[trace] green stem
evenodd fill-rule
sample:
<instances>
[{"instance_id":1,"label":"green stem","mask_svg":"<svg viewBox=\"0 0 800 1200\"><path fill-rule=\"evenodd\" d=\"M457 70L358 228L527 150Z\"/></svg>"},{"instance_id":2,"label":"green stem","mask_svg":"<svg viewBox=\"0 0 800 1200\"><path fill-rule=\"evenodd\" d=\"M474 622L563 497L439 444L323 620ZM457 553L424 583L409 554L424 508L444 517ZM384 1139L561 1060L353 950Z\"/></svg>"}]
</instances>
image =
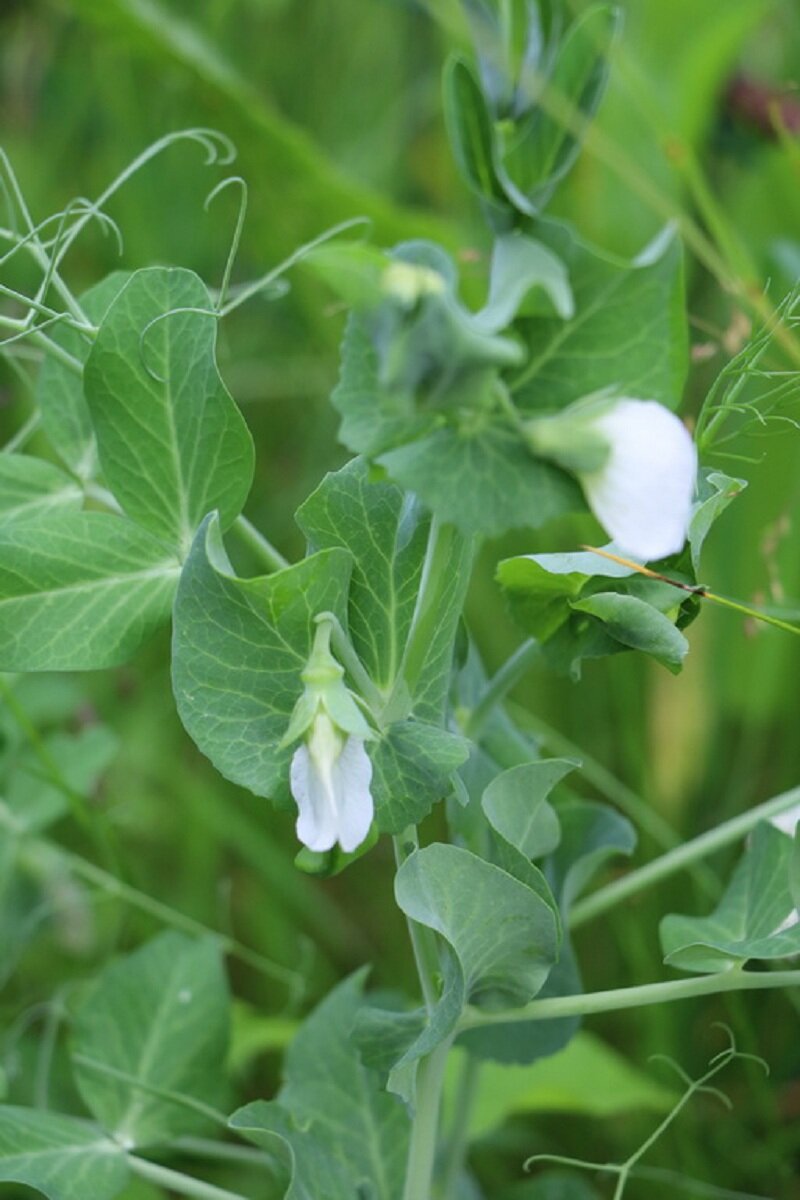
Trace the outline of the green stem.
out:
<instances>
[{"instance_id":1,"label":"green stem","mask_svg":"<svg viewBox=\"0 0 800 1200\"><path fill-rule=\"evenodd\" d=\"M800 804L800 786L745 812L684 844L677 846L665 854L597 891L575 905L570 914L569 923L573 929L605 912L628 897L679 871L690 867L710 854L742 838L762 820L769 820Z\"/></svg>"},{"instance_id":2,"label":"green stem","mask_svg":"<svg viewBox=\"0 0 800 1200\"><path fill-rule=\"evenodd\" d=\"M134 1156L130 1155L126 1158L128 1166L135 1174L156 1184L168 1192L173 1192L183 1196L193 1197L197 1200L246 1200L240 1194L228 1191L173 1170Z\"/></svg>"},{"instance_id":3,"label":"green stem","mask_svg":"<svg viewBox=\"0 0 800 1200\"><path fill-rule=\"evenodd\" d=\"M331 641L333 650L340 663L350 675L361 695L375 715L379 714L384 704L384 697L372 680L363 665L350 639L335 614L327 611L317 614L314 623L328 622L331 628Z\"/></svg>"},{"instance_id":4,"label":"green stem","mask_svg":"<svg viewBox=\"0 0 800 1200\"><path fill-rule=\"evenodd\" d=\"M459 1026L459 1032L472 1028L534 1020L548 1020L636 1008L678 1000L737 991L800 987L800 970L767 973L733 970L700 977L576 995L535 1000L520 1009L488 1013L470 1009L466 1012Z\"/></svg>"},{"instance_id":5,"label":"green stem","mask_svg":"<svg viewBox=\"0 0 800 1200\"><path fill-rule=\"evenodd\" d=\"M789 633L800 635L800 626L795 625L769 614L762 610L752 608L737 601L706 591L700 593L702 598L737 612L752 619L757 620Z\"/></svg>"},{"instance_id":6,"label":"green stem","mask_svg":"<svg viewBox=\"0 0 800 1200\"><path fill-rule=\"evenodd\" d=\"M417 602L395 687L384 712L387 721L406 714L409 701L430 658L431 646L435 642L443 608L451 607L454 589L463 596L468 585L472 555L472 546L452 524L443 524L434 516L432 520Z\"/></svg>"},{"instance_id":7,"label":"green stem","mask_svg":"<svg viewBox=\"0 0 800 1200\"><path fill-rule=\"evenodd\" d=\"M432 1012L437 1001L436 974L438 970L438 961L433 932L406 916L406 923L423 998L428 1012ZM393 837L395 858L398 869L403 863L418 847L418 838L416 826L410 826L401 834Z\"/></svg>"},{"instance_id":8,"label":"green stem","mask_svg":"<svg viewBox=\"0 0 800 1200\"><path fill-rule=\"evenodd\" d=\"M455 1101L455 1108L449 1140L442 1184L442 1200L455 1200L459 1181L465 1161L469 1137L469 1123L473 1105L477 1094L481 1064L480 1060L468 1054L465 1059Z\"/></svg>"},{"instance_id":9,"label":"green stem","mask_svg":"<svg viewBox=\"0 0 800 1200\"><path fill-rule=\"evenodd\" d=\"M289 562L244 515L239 515L233 523L232 529L239 537L242 543L248 547L270 572L281 570L289 566Z\"/></svg>"},{"instance_id":10,"label":"green stem","mask_svg":"<svg viewBox=\"0 0 800 1200\"><path fill-rule=\"evenodd\" d=\"M446 1064L452 1040L448 1038L419 1063L416 1093L417 1102L412 1124L403 1200L430 1200L436 1153L440 1111Z\"/></svg>"},{"instance_id":11,"label":"green stem","mask_svg":"<svg viewBox=\"0 0 800 1200\"><path fill-rule=\"evenodd\" d=\"M524 676L534 661L539 657L540 649L539 642L531 638L521 644L500 668L488 683L482 695L464 724L465 736L475 739L479 736L487 720L491 715L495 708Z\"/></svg>"}]
</instances>

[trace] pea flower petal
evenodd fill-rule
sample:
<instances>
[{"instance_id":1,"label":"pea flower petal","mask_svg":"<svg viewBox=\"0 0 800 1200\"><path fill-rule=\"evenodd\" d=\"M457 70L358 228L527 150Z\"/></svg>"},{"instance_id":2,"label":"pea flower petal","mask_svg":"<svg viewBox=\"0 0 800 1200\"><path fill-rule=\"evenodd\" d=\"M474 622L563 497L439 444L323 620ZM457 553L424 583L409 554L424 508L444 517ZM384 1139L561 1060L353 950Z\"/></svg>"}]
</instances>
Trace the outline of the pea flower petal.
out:
<instances>
[{"instance_id":1,"label":"pea flower petal","mask_svg":"<svg viewBox=\"0 0 800 1200\"><path fill-rule=\"evenodd\" d=\"M696 482L697 466L696 448L690 434L678 417L657 402L622 398L596 416L592 422L593 429L607 444L609 452L603 464L594 470L578 474L589 506L616 544L634 557L647 561L658 560L681 550L686 539Z\"/></svg>"},{"instance_id":2,"label":"pea flower petal","mask_svg":"<svg viewBox=\"0 0 800 1200\"><path fill-rule=\"evenodd\" d=\"M325 712L319 712L315 719L308 740L297 748L293 756L290 772L290 787L299 810L296 828L298 839L312 851L323 852L331 849L337 842L347 854L353 851L367 838L374 816L374 805L370 789L372 765L364 747L364 739L354 735L342 736Z\"/></svg>"}]
</instances>

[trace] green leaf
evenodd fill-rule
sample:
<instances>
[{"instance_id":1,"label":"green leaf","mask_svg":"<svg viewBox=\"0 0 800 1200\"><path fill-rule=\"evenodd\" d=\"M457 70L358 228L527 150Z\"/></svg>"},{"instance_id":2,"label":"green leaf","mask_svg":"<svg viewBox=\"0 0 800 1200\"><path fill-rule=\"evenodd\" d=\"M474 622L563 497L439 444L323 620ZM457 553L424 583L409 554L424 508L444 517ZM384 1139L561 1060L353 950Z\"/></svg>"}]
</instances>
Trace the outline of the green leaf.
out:
<instances>
[{"instance_id":1,"label":"green leaf","mask_svg":"<svg viewBox=\"0 0 800 1200\"><path fill-rule=\"evenodd\" d=\"M399 1200L403 1189L409 1125L406 1109L397 1099L380 1090L376 1074L364 1066L349 1035L362 1002L363 971L338 985L307 1019L289 1048L286 1060L286 1080L274 1104L258 1101L235 1112L230 1125L253 1143L281 1156L285 1177L284 1200L335 1200L365 1194L377 1200Z\"/></svg>"},{"instance_id":2,"label":"green leaf","mask_svg":"<svg viewBox=\"0 0 800 1200\"><path fill-rule=\"evenodd\" d=\"M337 547L348 550L354 559L348 602L348 626L353 645L373 681L387 698L395 685L414 616L430 532L430 518L418 502L391 483L370 482L369 469L364 460L355 460L336 473L329 474L299 510L296 518L313 551ZM453 643L463 601L463 587L450 587L437 613L424 658L408 700L416 718L439 722L443 716L452 667ZM443 571L467 582L466 557L471 550L455 539ZM420 750L424 760L430 758L420 733Z\"/></svg>"},{"instance_id":3,"label":"green leaf","mask_svg":"<svg viewBox=\"0 0 800 1200\"><path fill-rule=\"evenodd\" d=\"M85 387L106 480L125 511L136 521L186 552L203 517L217 509L224 527L238 515L251 488L254 446L245 422L222 382L215 361L217 317L210 313L211 301L203 282L193 273L182 269L152 268L136 272L110 307L85 366Z\"/></svg>"},{"instance_id":4,"label":"green leaf","mask_svg":"<svg viewBox=\"0 0 800 1200\"><path fill-rule=\"evenodd\" d=\"M525 555L502 560L498 565L496 578L505 592L515 617L526 631L543 642L569 618L571 612L570 601L579 597L588 581L594 577L625 578L632 574L630 569L587 552L561 554Z\"/></svg>"},{"instance_id":5,"label":"green leaf","mask_svg":"<svg viewBox=\"0 0 800 1200\"><path fill-rule=\"evenodd\" d=\"M505 870L453 845L435 844L413 853L400 867L395 880L395 897L400 908L413 920L437 931L453 950L445 964L443 992L426 1029L404 1055L405 1062L427 1052L451 1033L467 1003L495 1008L514 1007L527 1002L540 991L558 956L560 930L557 916L548 900Z\"/></svg>"},{"instance_id":6,"label":"green leaf","mask_svg":"<svg viewBox=\"0 0 800 1200\"><path fill-rule=\"evenodd\" d=\"M471 190L482 200L495 224L501 226L511 221L512 211L494 168L494 140L491 118L480 87L470 66L459 56L451 56L445 66L443 81L443 111L448 137L458 169Z\"/></svg>"},{"instance_id":7,"label":"green leaf","mask_svg":"<svg viewBox=\"0 0 800 1200\"><path fill-rule=\"evenodd\" d=\"M598 870L611 858L619 854L630 855L635 848L637 839L635 830L627 819L605 804L579 799L569 799L558 802L556 809L562 833L561 843L545 865L545 872L561 907L562 912L567 913L575 900L586 887Z\"/></svg>"},{"instance_id":8,"label":"green leaf","mask_svg":"<svg viewBox=\"0 0 800 1200\"><path fill-rule=\"evenodd\" d=\"M71 478L58 468L48 462L28 455L0 453L0 522L9 523L45 518L64 509L77 509L81 507L83 496L81 489Z\"/></svg>"},{"instance_id":9,"label":"green leaf","mask_svg":"<svg viewBox=\"0 0 800 1200\"><path fill-rule=\"evenodd\" d=\"M418 440L381 454L378 460L398 483L417 494L444 522L452 522L465 532L495 536L512 528L536 528L564 512L580 511L585 507L580 490L574 480L555 466L534 458L523 444L518 434L498 418L476 423L468 422L461 428L441 428Z\"/></svg>"},{"instance_id":10,"label":"green leaf","mask_svg":"<svg viewBox=\"0 0 800 1200\"><path fill-rule=\"evenodd\" d=\"M168 547L124 518L102 513L66 513L53 514L44 522L28 522L10 528L0 524L0 669L7 671L86 670L115 666L127 660L153 631L168 618L180 567Z\"/></svg>"},{"instance_id":11,"label":"green leaf","mask_svg":"<svg viewBox=\"0 0 800 1200\"><path fill-rule=\"evenodd\" d=\"M75 1077L80 1093L93 1115L126 1144L141 1146L167 1142L174 1136L207 1128L208 1118L151 1090L182 1094L201 1105L217 1105L225 1101L223 1066L227 1050L230 1001L220 952L213 940L193 940L172 931L163 933L133 953L106 966L79 1005L75 1017L72 1048Z\"/></svg>"},{"instance_id":12,"label":"green leaf","mask_svg":"<svg viewBox=\"0 0 800 1200\"><path fill-rule=\"evenodd\" d=\"M796 906L790 883L790 873L794 846L791 838L768 823L762 822L753 830L750 843L715 911L708 917L698 918L671 914L661 921L660 934L666 963L687 971L709 973L741 967L749 960L775 960L800 953L800 925L796 920Z\"/></svg>"},{"instance_id":13,"label":"green leaf","mask_svg":"<svg viewBox=\"0 0 800 1200\"><path fill-rule=\"evenodd\" d=\"M85 399L83 378L53 356L45 356L37 377L36 400L41 413L42 425L53 447L63 461L81 480L91 480L97 473L97 449L90 413ZM89 319L97 325L101 323L111 305L130 277L130 273L119 271L110 274L79 297L81 307ZM50 337L84 364L93 343L76 331L64 325L56 325Z\"/></svg>"},{"instance_id":14,"label":"green leaf","mask_svg":"<svg viewBox=\"0 0 800 1200\"><path fill-rule=\"evenodd\" d=\"M410 824L418 824L430 811L433 804L446 796L451 789L450 776L468 757L470 747L464 739L426 722L411 719L390 725L380 740L369 744L367 748L373 763L372 793L376 808L376 820L382 832L399 833Z\"/></svg>"},{"instance_id":15,"label":"green leaf","mask_svg":"<svg viewBox=\"0 0 800 1200\"><path fill-rule=\"evenodd\" d=\"M571 601L571 607L575 612L585 613L602 622L605 628L613 638L624 645L647 653L669 668L679 668L689 649L687 640L671 620L652 605L634 596L610 592L600 592L583 599Z\"/></svg>"},{"instance_id":16,"label":"green leaf","mask_svg":"<svg viewBox=\"0 0 800 1200\"><path fill-rule=\"evenodd\" d=\"M569 320L544 316L519 321L517 327L528 350L528 360L509 385L517 407L529 412L562 408L579 398L610 387L618 395L658 401L674 409L680 402L688 368L688 344L681 249L674 236L662 237L631 263L608 256L583 243L568 226L550 222L536 224L536 235L566 266L575 301L575 315Z\"/></svg>"},{"instance_id":17,"label":"green leaf","mask_svg":"<svg viewBox=\"0 0 800 1200\"><path fill-rule=\"evenodd\" d=\"M236 578L226 557L217 518L211 517L204 523L196 537L181 578L174 610L173 685L179 713L188 733L224 776L262 796L288 799L288 768L293 748L279 746L303 687L300 675L310 653L314 632L313 618L319 612L330 611L346 624L346 597L352 558L342 549L325 550L271 576L245 580Z\"/></svg>"},{"instance_id":18,"label":"green leaf","mask_svg":"<svg viewBox=\"0 0 800 1200\"><path fill-rule=\"evenodd\" d=\"M798 825L795 831L794 838L794 846L790 866L790 887L796 910L800 913L800 825Z\"/></svg>"},{"instance_id":19,"label":"green leaf","mask_svg":"<svg viewBox=\"0 0 800 1200\"><path fill-rule=\"evenodd\" d=\"M395 681L413 616L426 550L430 520L420 505L393 484L370 482L368 465L362 460L355 460L339 471L328 475L298 510L297 519L312 552L337 546L349 550L354 559L348 604L348 630L359 657L377 686L388 694Z\"/></svg>"},{"instance_id":20,"label":"green leaf","mask_svg":"<svg viewBox=\"0 0 800 1200\"><path fill-rule=\"evenodd\" d=\"M517 231L496 239L493 249L488 300L476 319L488 331L498 331L507 327L517 315L557 315L564 320L574 317L574 302L566 268L559 258L541 243Z\"/></svg>"},{"instance_id":21,"label":"green leaf","mask_svg":"<svg viewBox=\"0 0 800 1200\"><path fill-rule=\"evenodd\" d=\"M546 799L554 787L579 764L565 759L550 759L524 764L510 769L497 776L483 794L482 807L493 828L527 859L535 859L554 852L559 842L561 834L558 817Z\"/></svg>"},{"instance_id":22,"label":"green leaf","mask_svg":"<svg viewBox=\"0 0 800 1200\"><path fill-rule=\"evenodd\" d=\"M664 1113L670 1109L676 1098L675 1093L630 1065L625 1058L592 1033L582 1031L575 1036L569 1046L552 1057L529 1066L511 1066L486 1063L481 1070L480 1087L470 1120L469 1133L471 1139L483 1136L500 1125L513 1114L555 1112L599 1118L607 1118L630 1112ZM464 1052L457 1046L448 1067L447 1098L453 1103Z\"/></svg>"},{"instance_id":23,"label":"green leaf","mask_svg":"<svg viewBox=\"0 0 800 1200\"><path fill-rule=\"evenodd\" d=\"M128 1171L122 1147L89 1122L48 1112L12 1106L0 1106L0 1181L22 1184L35 1189L51 1200L76 1200L80 1197L95 1200L112 1200L124 1187L128 1179Z\"/></svg>"},{"instance_id":24,"label":"green leaf","mask_svg":"<svg viewBox=\"0 0 800 1200\"><path fill-rule=\"evenodd\" d=\"M497 124L496 165L506 194L519 212L535 217L548 202L560 181L568 172L579 154L582 130L566 124L558 111L552 112L538 102L538 96L547 91L568 105L581 127L594 114L604 93L608 74L607 56L619 25L619 9L607 4L596 4L580 14L554 49L543 74L540 64L532 69L525 63L520 81L521 116Z\"/></svg>"},{"instance_id":25,"label":"green leaf","mask_svg":"<svg viewBox=\"0 0 800 1200\"><path fill-rule=\"evenodd\" d=\"M691 551L691 560L695 575L699 574L701 549L712 526L730 504L744 489L747 485L746 481L728 476L718 471L702 471L698 482L698 497L693 509L688 531L688 540Z\"/></svg>"}]
</instances>

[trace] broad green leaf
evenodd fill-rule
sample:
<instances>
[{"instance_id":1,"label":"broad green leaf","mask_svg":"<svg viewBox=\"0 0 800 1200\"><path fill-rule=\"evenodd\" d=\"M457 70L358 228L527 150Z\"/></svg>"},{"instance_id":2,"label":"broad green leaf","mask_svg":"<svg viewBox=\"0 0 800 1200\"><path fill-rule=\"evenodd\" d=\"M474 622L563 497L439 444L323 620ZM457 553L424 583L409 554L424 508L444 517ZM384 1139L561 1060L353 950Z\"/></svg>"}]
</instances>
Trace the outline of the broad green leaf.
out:
<instances>
[{"instance_id":1,"label":"broad green leaf","mask_svg":"<svg viewBox=\"0 0 800 1200\"><path fill-rule=\"evenodd\" d=\"M382 832L399 833L410 824L417 824L428 814L433 804L447 795L451 789L450 777L469 755L469 745L465 740L434 725L416 720L407 720L390 725L382 738L369 744L368 750L373 763L372 793L376 808L376 820Z\"/></svg>"},{"instance_id":2,"label":"broad green leaf","mask_svg":"<svg viewBox=\"0 0 800 1200\"><path fill-rule=\"evenodd\" d=\"M0 453L0 523L13 523L47 517L64 509L79 509L84 495L75 481L58 468L47 462L29 455Z\"/></svg>"},{"instance_id":3,"label":"broad green leaf","mask_svg":"<svg viewBox=\"0 0 800 1200\"><path fill-rule=\"evenodd\" d=\"M350 554L341 549L325 550L271 576L245 580L235 577L226 557L217 518L209 518L199 530L183 571L174 610L173 683L179 714L190 735L223 775L263 797L288 798L288 769L293 749L279 747L303 687L300 674L309 656L315 630L313 619L318 612L331 611L346 624L346 597L351 564Z\"/></svg>"},{"instance_id":4,"label":"broad green leaf","mask_svg":"<svg viewBox=\"0 0 800 1200\"><path fill-rule=\"evenodd\" d=\"M85 387L105 479L127 514L186 553L201 519L216 509L225 527L239 514L249 491L253 472L253 445L247 426L225 387L215 364L216 321L206 287L194 273L181 269L151 268L136 272L112 304L101 325L85 367Z\"/></svg>"},{"instance_id":5,"label":"broad green leaf","mask_svg":"<svg viewBox=\"0 0 800 1200\"><path fill-rule=\"evenodd\" d=\"M91 418L84 394L83 378L55 357L45 356L37 378L36 399L41 413L42 425L53 447L66 465L82 480L91 480L97 473L97 449ZM130 273L119 271L110 274L79 297L81 307L89 319L97 325L101 323L111 304L130 278ZM82 363L86 361L93 342L65 325L56 325L51 332L52 338Z\"/></svg>"},{"instance_id":6,"label":"broad green leaf","mask_svg":"<svg viewBox=\"0 0 800 1200\"><path fill-rule=\"evenodd\" d=\"M558 1112L602 1118L638 1111L661 1113L668 1111L676 1099L675 1093L629 1064L625 1058L592 1033L580 1031L568 1046L552 1057L529 1066L512 1066L487 1063L481 1069L480 1086L470 1120L470 1138L479 1138L500 1125L512 1114ZM457 1046L448 1067L447 1098L453 1103L464 1052Z\"/></svg>"},{"instance_id":7,"label":"broad green leaf","mask_svg":"<svg viewBox=\"0 0 800 1200\"><path fill-rule=\"evenodd\" d=\"M328 475L300 508L296 518L313 551L341 546L354 557L348 604L348 629L356 651L374 682L388 694L395 681L414 612L431 521L420 505L393 484L370 482L368 465L362 460L355 460L339 471Z\"/></svg>"},{"instance_id":8,"label":"broad green leaf","mask_svg":"<svg viewBox=\"0 0 800 1200\"><path fill-rule=\"evenodd\" d=\"M231 1119L231 1126L247 1139L279 1156L284 1172L284 1200L339 1200L364 1194L378 1200L398 1200L402 1193L407 1149L409 1121L404 1105L380 1089L376 1073L363 1065L350 1036L356 1015L362 1004L363 972L336 987L303 1024L289 1048L285 1065L286 1080L274 1103L258 1101L239 1110Z\"/></svg>"},{"instance_id":9,"label":"broad green leaf","mask_svg":"<svg viewBox=\"0 0 800 1200\"><path fill-rule=\"evenodd\" d=\"M86 670L116 666L130 658L146 638L168 618L180 568L170 548L124 518L104 513L53 513L47 520L0 528L0 669L7 671Z\"/></svg>"},{"instance_id":10,"label":"broad green leaf","mask_svg":"<svg viewBox=\"0 0 800 1200\"><path fill-rule=\"evenodd\" d=\"M124 1187L129 1178L123 1148L110 1137L89 1122L44 1111L11 1106L0 1106L0 1181L27 1185L52 1200L112 1200Z\"/></svg>"},{"instance_id":11,"label":"broad green leaf","mask_svg":"<svg viewBox=\"0 0 800 1200\"><path fill-rule=\"evenodd\" d=\"M354 556L348 603L348 627L355 649L374 682L388 698L398 676L416 605L430 531L430 518L418 502L391 483L370 482L368 465L362 460L356 460L338 472L328 475L298 511L297 519L313 551L337 547L348 550ZM441 571L452 581L438 609L420 670L416 674L409 702L415 716L423 720L441 721L452 670L453 645L467 584L470 550L459 537L453 539Z\"/></svg>"},{"instance_id":12,"label":"broad green leaf","mask_svg":"<svg viewBox=\"0 0 800 1200\"><path fill-rule=\"evenodd\" d=\"M401 866L395 879L395 894L399 907L413 920L437 931L453 950L445 964L442 995L426 1029L404 1055L407 1061L427 1052L451 1032L467 1003L498 1008L522 1005L539 992L558 956L560 930L557 916L548 900L511 874L462 848L436 843L412 854Z\"/></svg>"},{"instance_id":13,"label":"broad green leaf","mask_svg":"<svg viewBox=\"0 0 800 1200\"><path fill-rule=\"evenodd\" d=\"M552 759L520 765L510 769L497 776L483 794L482 807L493 828L527 859L539 858L555 850L560 840L560 825L555 812L546 800L553 788L579 764L568 760Z\"/></svg>"},{"instance_id":14,"label":"broad green leaf","mask_svg":"<svg viewBox=\"0 0 800 1200\"><path fill-rule=\"evenodd\" d=\"M567 225L537 222L535 234L566 266L576 306L571 320L543 316L519 321L517 327L528 350L528 360L509 384L514 402L525 411L560 409L579 398L609 387L621 396L657 400L674 409L680 401L688 368L688 347L681 248L674 237L660 239L633 263L613 258L585 245Z\"/></svg>"},{"instance_id":15,"label":"broad green leaf","mask_svg":"<svg viewBox=\"0 0 800 1200\"><path fill-rule=\"evenodd\" d=\"M627 819L605 804L579 799L560 800L555 806L562 833L560 845L545 865L545 872L564 913L568 913L574 901L608 859L618 854L631 855L636 845L636 831Z\"/></svg>"},{"instance_id":16,"label":"broad green leaf","mask_svg":"<svg viewBox=\"0 0 800 1200\"><path fill-rule=\"evenodd\" d=\"M441 428L420 439L381 454L377 459L398 483L417 494L443 521L455 523L462 531L494 536L513 528L537 528L558 515L583 510L585 506L580 490L574 480L558 468L533 457L515 432L499 418L467 421L460 427Z\"/></svg>"},{"instance_id":17,"label":"broad green leaf","mask_svg":"<svg viewBox=\"0 0 800 1200\"><path fill-rule=\"evenodd\" d=\"M570 602L574 611L587 614L603 623L604 627L613 638L624 645L645 652L669 668L679 668L689 649L687 640L671 620L652 605L632 595L623 595L613 592L602 592Z\"/></svg>"},{"instance_id":18,"label":"broad green leaf","mask_svg":"<svg viewBox=\"0 0 800 1200\"><path fill-rule=\"evenodd\" d=\"M800 914L800 825L795 829L794 840L794 844L790 866L790 888L796 909Z\"/></svg>"},{"instance_id":19,"label":"broad green leaf","mask_svg":"<svg viewBox=\"0 0 800 1200\"><path fill-rule=\"evenodd\" d=\"M696 576L700 569L700 557L703 545L712 526L730 504L744 489L747 485L746 481L728 476L718 471L702 471L700 477L698 487L698 496L693 509L688 531L688 541L690 546L692 565Z\"/></svg>"},{"instance_id":20,"label":"broad green leaf","mask_svg":"<svg viewBox=\"0 0 800 1200\"><path fill-rule=\"evenodd\" d=\"M76 1082L84 1100L95 1117L125 1143L140 1146L166 1142L177 1135L207 1128L208 1120L198 1112L155 1093L159 1090L184 1095L199 1103L214 1106L225 1102L223 1067L227 1050L230 1001L220 952L213 940L193 940L172 931L163 933L133 953L104 967L76 1010L72 1046Z\"/></svg>"},{"instance_id":21,"label":"broad green leaf","mask_svg":"<svg viewBox=\"0 0 800 1200\"><path fill-rule=\"evenodd\" d=\"M742 967L748 960L775 960L800 953L800 930L790 878L793 850L792 838L763 821L753 830L750 843L715 911L707 917L669 915L662 920L660 930L665 962L686 971L708 973Z\"/></svg>"}]
</instances>

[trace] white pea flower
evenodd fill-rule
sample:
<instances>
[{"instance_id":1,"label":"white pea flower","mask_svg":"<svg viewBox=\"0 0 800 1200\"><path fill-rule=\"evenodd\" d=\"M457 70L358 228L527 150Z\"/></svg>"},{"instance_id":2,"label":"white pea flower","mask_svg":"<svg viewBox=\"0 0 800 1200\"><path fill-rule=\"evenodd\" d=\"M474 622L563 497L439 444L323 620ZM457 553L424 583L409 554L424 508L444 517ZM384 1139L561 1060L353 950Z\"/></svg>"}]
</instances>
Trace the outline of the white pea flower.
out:
<instances>
[{"instance_id":1,"label":"white pea flower","mask_svg":"<svg viewBox=\"0 0 800 1200\"><path fill-rule=\"evenodd\" d=\"M374 815L374 807L370 788L372 773L372 765L364 747L364 740L354 735L343 736L325 712L320 712L316 717L306 742L296 749L292 760L290 776L291 790L299 810L296 828L298 839L313 851L328 851L338 842L344 852L352 852L367 838Z\"/></svg>"},{"instance_id":2,"label":"white pea flower","mask_svg":"<svg viewBox=\"0 0 800 1200\"><path fill-rule=\"evenodd\" d=\"M577 404L552 417L530 423L531 447L550 457L575 474L585 493L587 503L616 545L624 552L644 561L655 561L682 550L687 534L697 475L697 452L690 433L678 417L659 403L640 399L597 397Z\"/></svg>"},{"instance_id":3,"label":"white pea flower","mask_svg":"<svg viewBox=\"0 0 800 1200\"><path fill-rule=\"evenodd\" d=\"M290 789L299 809L296 830L299 840L312 851L325 852L337 844L347 853L354 851L367 837L374 817L374 804L371 792L372 765L365 748L365 741L373 734L354 697L343 682L344 671L330 651L331 623L324 621L319 624L311 656L301 675L305 688L296 706L282 744L287 745L302 737L303 741L294 752L290 769Z\"/></svg>"}]
</instances>

